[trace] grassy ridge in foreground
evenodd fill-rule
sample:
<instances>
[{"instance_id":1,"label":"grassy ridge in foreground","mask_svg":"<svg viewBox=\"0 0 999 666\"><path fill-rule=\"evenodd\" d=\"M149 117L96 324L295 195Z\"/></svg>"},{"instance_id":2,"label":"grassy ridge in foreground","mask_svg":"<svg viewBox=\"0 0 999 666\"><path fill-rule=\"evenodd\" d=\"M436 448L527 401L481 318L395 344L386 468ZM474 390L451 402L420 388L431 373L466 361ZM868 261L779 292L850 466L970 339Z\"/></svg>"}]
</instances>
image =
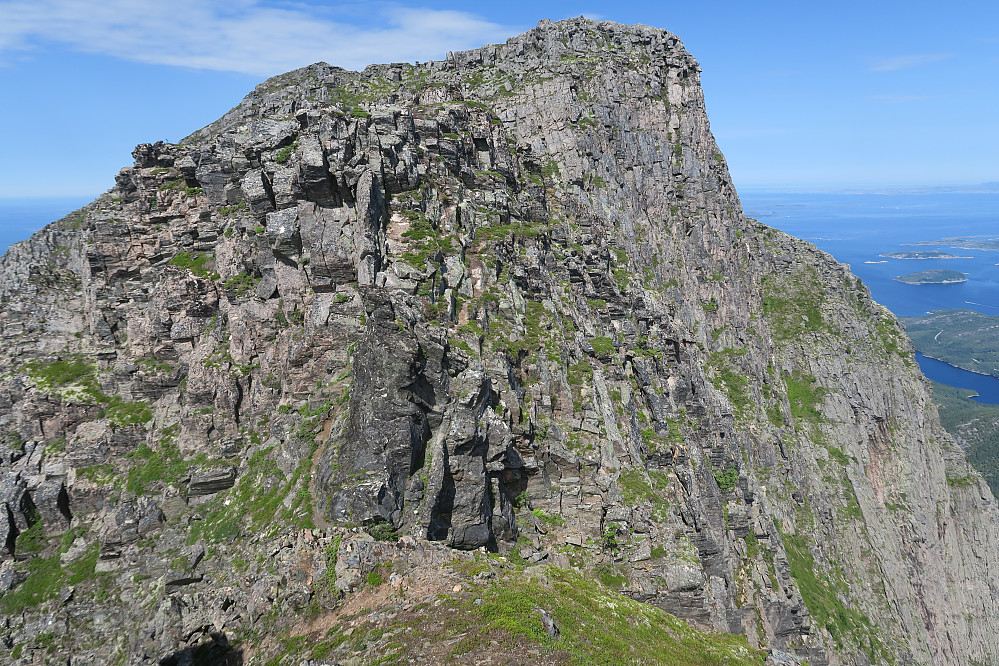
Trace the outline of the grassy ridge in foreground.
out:
<instances>
[{"instance_id":1,"label":"grassy ridge in foreground","mask_svg":"<svg viewBox=\"0 0 999 666\"><path fill-rule=\"evenodd\" d=\"M526 579L510 576L490 586L481 597L480 605L469 599L457 602L465 612L461 615L470 623L483 621L488 628L503 629L549 648L572 655L571 663L590 664L621 664L639 660L643 663L687 665L706 664L762 664L761 652L750 648L744 636L713 634L692 629L687 623L653 606L630 599L572 571L549 567L543 579ZM555 620L560 632L557 639L551 639L545 631L538 608L544 608Z\"/></svg>"},{"instance_id":2,"label":"grassy ridge in foreground","mask_svg":"<svg viewBox=\"0 0 999 666\"><path fill-rule=\"evenodd\" d=\"M366 594L384 599L359 613L315 618L310 630L281 638L266 666L298 664L304 659L329 659L334 663L397 664L422 663L526 663L550 665L573 664L603 666L642 664L665 666L763 666L766 652L751 648L745 636L701 631L658 608L626 597L578 571L550 567L527 570L484 556L471 561L456 559L440 573L446 580L462 580L453 594L443 594L405 611L405 597L385 595L391 585L382 577L367 576ZM557 631L547 631L543 612L553 621Z\"/></svg>"}]
</instances>

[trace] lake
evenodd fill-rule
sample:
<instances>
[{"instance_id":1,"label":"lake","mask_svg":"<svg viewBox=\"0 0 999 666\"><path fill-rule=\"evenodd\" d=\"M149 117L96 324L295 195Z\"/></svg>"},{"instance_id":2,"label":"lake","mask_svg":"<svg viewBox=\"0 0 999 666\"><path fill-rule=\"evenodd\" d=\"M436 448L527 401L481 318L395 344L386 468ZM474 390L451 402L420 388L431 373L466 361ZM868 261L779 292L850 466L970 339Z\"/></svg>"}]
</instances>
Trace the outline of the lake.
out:
<instances>
[{"instance_id":1,"label":"lake","mask_svg":"<svg viewBox=\"0 0 999 666\"><path fill-rule=\"evenodd\" d=\"M979 394L972 399L987 404L999 404L999 379L991 376L974 373L961 369L938 360L927 357L917 351L915 357L925 375L937 382L964 389L968 389Z\"/></svg>"}]
</instances>

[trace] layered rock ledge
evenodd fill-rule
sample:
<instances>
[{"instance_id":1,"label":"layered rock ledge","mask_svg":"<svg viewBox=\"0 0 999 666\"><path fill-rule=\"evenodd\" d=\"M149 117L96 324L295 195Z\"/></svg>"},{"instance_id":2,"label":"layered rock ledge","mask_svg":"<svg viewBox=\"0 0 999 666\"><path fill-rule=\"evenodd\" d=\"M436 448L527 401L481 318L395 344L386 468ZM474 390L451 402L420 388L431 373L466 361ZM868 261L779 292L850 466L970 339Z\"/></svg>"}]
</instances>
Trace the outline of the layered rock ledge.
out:
<instances>
[{"instance_id":1,"label":"layered rock ledge","mask_svg":"<svg viewBox=\"0 0 999 666\"><path fill-rule=\"evenodd\" d=\"M664 610L700 630L744 635L723 648L731 663L760 663L750 645L772 649L771 664L996 663L997 505L988 489L941 428L907 340L895 320L844 267L808 244L746 218L707 123L697 65L674 34L653 28L574 19L542 25L505 43L450 55L441 63L376 65L355 73L320 63L263 82L225 117L176 144L142 144L107 195L13 247L0 261L0 439L1 636L17 663L40 663L56 653L73 663L296 662L335 654L338 659L454 659L491 643L428 643L385 614L421 613L415 603L389 601L389 588L432 605L444 594L465 613L493 605L487 581L500 576L531 600L553 595L509 640L526 662L539 642L572 657L576 639L604 644L567 619L576 607L558 595L573 580L599 581L598 597L615 588L671 637L693 630L665 618ZM427 580L435 569L469 598ZM484 618L466 637L498 631Z\"/></svg>"}]
</instances>

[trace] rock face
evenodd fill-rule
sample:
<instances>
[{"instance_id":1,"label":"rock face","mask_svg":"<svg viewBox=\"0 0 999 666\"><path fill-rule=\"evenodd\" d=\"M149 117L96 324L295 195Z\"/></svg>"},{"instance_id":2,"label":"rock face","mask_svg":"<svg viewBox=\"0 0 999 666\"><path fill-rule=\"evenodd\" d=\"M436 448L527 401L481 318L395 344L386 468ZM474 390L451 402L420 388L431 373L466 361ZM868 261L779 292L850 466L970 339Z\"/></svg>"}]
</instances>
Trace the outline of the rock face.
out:
<instances>
[{"instance_id":1,"label":"rock face","mask_svg":"<svg viewBox=\"0 0 999 666\"><path fill-rule=\"evenodd\" d=\"M709 129L695 63L675 36L659 29L575 20L547 23L512 40L421 65L378 65L357 74L319 63L266 81L223 118L176 145L140 145L111 192L11 249L0 263L0 316L4 340L0 394L0 554L5 593L0 636L25 664L58 650L77 663L185 663L197 654L223 664L238 643L251 664L292 648L274 642L303 610L333 608L374 566L365 532L413 545L406 576L447 561L446 549L498 551L512 562L581 569L702 629L747 635L750 644L773 646L772 664L996 663L998 519L994 497L941 427L899 324L846 269L810 245L746 218ZM564 621L531 609L549 636L567 637Z\"/></svg>"}]
</instances>

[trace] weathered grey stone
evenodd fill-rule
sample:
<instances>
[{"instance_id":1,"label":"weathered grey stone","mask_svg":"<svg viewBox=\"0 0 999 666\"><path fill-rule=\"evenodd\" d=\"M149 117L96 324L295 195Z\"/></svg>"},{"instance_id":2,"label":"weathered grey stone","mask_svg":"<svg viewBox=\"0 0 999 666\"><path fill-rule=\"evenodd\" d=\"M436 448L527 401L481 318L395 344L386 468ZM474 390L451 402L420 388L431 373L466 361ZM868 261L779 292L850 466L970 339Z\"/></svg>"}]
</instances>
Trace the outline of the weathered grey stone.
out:
<instances>
[{"instance_id":1,"label":"weathered grey stone","mask_svg":"<svg viewBox=\"0 0 999 666\"><path fill-rule=\"evenodd\" d=\"M297 208L288 208L266 214L266 234L271 243L272 249L283 256L290 257L298 255L301 249L301 239L297 222L298 218Z\"/></svg>"},{"instance_id":2,"label":"weathered grey stone","mask_svg":"<svg viewBox=\"0 0 999 666\"><path fill-rule=\"evenodd\" d=\"M540 608L536 608L535 611L541 616L542 626L550 638L557 639L560 634L560 630L555 620L547 610Z\"/></svg>"},{"instance_id":3,"label":"weathered grey stone","mask_svg":"<svg viewBox=\"0 0 999 666\"><path fill-rule=\"evenodd\" d=\"M270 189L270 184L262 170L256 170L248 171L242 180L242 191L251 210L256 213L261 213L273 210L274 206Z\"/></svg>"},{"instance_id":4,"label":"weathered grey stone","mask_svg":"<svg viewBox=\"0 0 999 666\"><path fill-rule=\"evenodd\" d=\"M15 551L15 543L18 532L12 513L8 505L5 502L0 504L0 561L4 560L12 556Z\"/></svg>"},{"instance_id":5,"label":"weathered grey stone","mask_svg":"<svg viewBox=\"0 0 999 666\"><path fill-rule=\"evenodd\" d=\"M42 481L32 494L33 502L49 534L58 534L68 528L72 517L69 507L69 499L63 478L57 477Z\"/></svg>"},{"instance_id":6,"label":"weathered grey stone","mask_svg":"<svg viewBox=\"0 0 999 666\"><path fill-rule=\"evenodd\" d=\"M139 539L138 525L139 521L134 502L126 501L105 514L99 533L101 559L114 559L121 556L124 546Z\"/></svg>"},{"instance_id":7,"label":"weathered grey stone","mask_svg":"<svg viewBox=\"0 0 999 666\"><path fill-rule=\"evenodd\" d=\"M743 217L725 162L710 135L695 63L673 34L652 28L575 19L550 23L503 43L420 65L377 65L357 74L319 63L266 81L223 118L176 145L144 144L109 194L10 249L0 263L0 508L2 585L17 585L29 569L13 539L40 515L46 533L79 527L66 564L76 566L99 543L101 576L3 622L4 642L25 644L54 621L59 639L50 657L92 663L181 663L216 633L237 632L263 661L277 656L273 634L254 643L252 627L289 631L304 609L374 585L391 562L393 587L440 576L450 561L471 562L480 548L558 567L614 567L630 596L711 629L741 632L812 665L871 662L862 646L884 645L884 662L948 665L997 662L999 538L995 500L940 427L898 326L846 269L808 245ZM854 624L836 634L810 614L797 586L805 562ZM813 394L815 419L791 400Z\"/></svg>"},{"instance_id":8,"label":"weathered grey stone","mask_svg":"<svg viewBox=\"0 0 999 666\"><path fill-rule=\"evenodd\" d=\"M195 472L192 476L188 488L189 496L200 496L214 494L233 486L236 478L236 468L232 466L215 466Z\"/></svg>"},{"instance_id":9,"label":"weathered grey stone","mask_svg":"<svg viewBox=\"0 0 999 666\"><path fill-rule=\"evenodd\" d=\"M767 655L766 660L766 666L801 666L801 662L791 654L778 650L770 650Z\"/></svg>"},{"instance_id":10,"label":"weathered grey stone","mask_svg":"<svg viewBox=\"0 0 999 666\"><path fill-rule=\"evenodd\" d=\"M19 583L18 574L10 560L6 560L0 561L0 593L5 593L12 589ZM23 574L21 579L23 580Z\"/></svg>"}]
</instances>

